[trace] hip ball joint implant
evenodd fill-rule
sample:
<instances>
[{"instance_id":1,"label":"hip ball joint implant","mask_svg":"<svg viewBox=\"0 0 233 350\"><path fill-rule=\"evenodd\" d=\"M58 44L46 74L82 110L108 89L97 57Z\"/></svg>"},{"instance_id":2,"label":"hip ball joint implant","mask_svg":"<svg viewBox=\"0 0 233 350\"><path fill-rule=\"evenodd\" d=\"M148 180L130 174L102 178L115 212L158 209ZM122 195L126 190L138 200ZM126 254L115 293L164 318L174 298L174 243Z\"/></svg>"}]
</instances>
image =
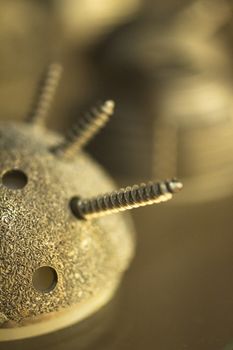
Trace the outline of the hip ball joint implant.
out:
<instances>
[{"instance_id":1,"label":"hip ball joint implant","mask_svg":"<svg viewBox=\"0 0 233 350\"><path fill-rule=\"evenodd\" d=\"M134 231L131 219L124 211L142 206L161 203L168 200L182 188L182 183L175 179L158 182L151 182L117 190L113 181L99 165L83 150L86 145L105 125L112 117L114 110L114 102L110 100L98 104L87 113L81 116L64 136L48 130L44 127L62 72L61 64L54 63L49 66L31 110L24 123L4 122L0 123L0 277L0 341L20 339L36 336L58 330L80 321L95 313L111 299L119 285L124 272L128 267L134 254ZM110 216L113 212L119 214Z\"/></svg>"}]
</instances>

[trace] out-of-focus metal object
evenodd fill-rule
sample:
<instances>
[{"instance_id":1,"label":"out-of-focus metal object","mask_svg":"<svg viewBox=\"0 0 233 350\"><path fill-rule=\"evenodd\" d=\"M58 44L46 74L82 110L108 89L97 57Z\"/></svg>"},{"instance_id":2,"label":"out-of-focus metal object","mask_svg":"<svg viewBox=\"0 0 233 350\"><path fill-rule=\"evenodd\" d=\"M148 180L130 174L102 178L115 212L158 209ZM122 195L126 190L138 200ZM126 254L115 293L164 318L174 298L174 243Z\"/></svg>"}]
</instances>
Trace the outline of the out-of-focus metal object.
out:
<instances>
[{"instance_id":1,"label":"out-of-focus metal object","mask_svg":"<svg viewBox=\"0 0 233 350\"><path fill-rule=\"evenodd\" d=\"M74 109L92 99L92 77L94 70L90 62L87 52L91 45L96 45L100 38L108 34L114 27L126 21L137 13L140 7L141 0L100 1L52 0L43 1L37 0L2 0L0 4L1 19L0 24L0 42L1 46L0 59L0 74L1 78L0 85L0 105L1 119L22 119L29 107L28 102L32 97L36 84L48 63L54 60L62 61L65 67L64 84L66 88L60 96L52 112L48 125L61 131L68 122L63 118L64 114L69 115L74 114ZM68 112L66 106L70 106Z\"/></svg>"},{"instance_id":2,"label":"out-of-focus metal object","mask_svg":"<svg viewBox=\"0 0 233 350\"><path fill-rule=\"evenodd\" d=\"M164 153L163 148L167 148L168 152L173 153L175 161L171 163L176 169L175 174L182 176L189 187L189 193L181 198L186 201L198 201L211 200L229 195L229 190L232 186L233 143L232 84L230 55L223 43L222 39L218 39L217 33L230 18L230 8L227 2L201 0L193 3L176 17L169 32L174 34L169 38L168 34L162 36L163 42L167 42L173 52L178 54L176 62L184 60L184 67L164 76L162 71L163 86L158 95L158 105L159 115L156 121L154 138L155 156L154 171L159 175L166 173L166 166L163 160ZM167 145L162 139L160 132L167 141ZM168 51L164 58L168 56ZM157 106L153 106L155 111Z\"/></svg>"},{"instance_id":3,"label":"out-of-focus metal object","mask_svg":"<svg viewBox=\"0 0 233 350\"><path fill-rule=\"evenodd\" d=\"M55 11L61 25L63 34L65 41L77 47L89 46L89 45L94 43L101 38L100 37L105 36L116 26L125 22L130 18L137 14L142 4L142 0L105 0L101 1L97 0L82 0L78 1L74 0L57 0Z\"/></svg>"},{"instance_id":4,"label":"out-of-focus metal object","mask_svg":"<svg viewBox=\"0 0 233 350\"><path fill-rule=\"evenodd\" d=\"M46 71L45 78L44 76L40 85L39 83L39 90L36 97L35 101L35 105L32 106L32 109L28 117L28 122L37 124L44 122L48 114L50 108L60 80L62 74L62 70L63 70L61 65L57 63L54 63L50 65Z\"/></svg>"},{"instance_id":5,"label":"out-of-focus metal object","mask_svg":"<svg viewBox=\"0 0 233 350\"><path fill-rule=\"evenodd\" d=\"M174 180L157 184L143 185L118 192L101 196L96 199L74 201L74 197L85 198L94 197L101 193L112 192L115 188L115 184L101 167L80 148L91 139L109 118L113 111L114 104L110 100L94 111L88 118L84 115L82 123L70 139L63 139L57 134L47 130L43 126L49 110L61 72L61 65L52 63L49 68L33 111L24 123L1 123L0 128L0 192L0 283L0 341L28 338L61 329L86 318L94 313L109 301L115 292L133 256L135 242L133 224L127 215L121 213L107 217L111 208L111 213L149 204L159 203L172 198L172 194L179 191L182 187L181 183ZM66 150L72 148L67 158ZM78 154L73 152L77 148ZM83 220L93 218L97 220ZM78 138L84 141L79 143Z\"/></svg>"},{"instance_id":6,"label":"out-of-focus metal object","mask_svg":"<svg viewBox=\"0 0 233 350\"><path fill-rule=\"evenodd\" d=\"M104 55L100 56L107 66L103 71L111 76L106 82L115 81L116 87L112 89L113 96L123 102L119 112L121 118L115 119L104 136L104 142L109 142L109 148L114 154L114 165L110 157L105 161L109 168L113 167L120 178L126 179L133 178L135 182L139 173L145 172L145 176L152 176L156 178L170 177L175 174L183 179L189 190L182 193L179 199L187 202L209 200L229 195L232 186L233 156L233 131L231 58L221 30L227 22L231 20L231 7L228 1L197 0L184 3L175 11L161 20L156 16L155 6L146 12L133 24L116 35L106 47ZM119 157L119 147L115 148L114 139L121 139L120 148L124 150ZM100 144L99 153L103 152Z\"/></svg>"},{"instance_id":7,"label":"out-of-focus metal object","mask_svg":"<svg viewBox=\"0 0 233 350\"><path fill-rule=\"evenodd\" d=\"M28 102L31 98L34 90L35 84L41 74L43 69L60 51L60 43L58 26L55 19L52 15L53 9L51 1L33 1L27 0L13 1L2 0L0 3L0 44L1 48L0 53L0 105L1 119L20 119L28 109Z\"/></svg>"}]
</instances>

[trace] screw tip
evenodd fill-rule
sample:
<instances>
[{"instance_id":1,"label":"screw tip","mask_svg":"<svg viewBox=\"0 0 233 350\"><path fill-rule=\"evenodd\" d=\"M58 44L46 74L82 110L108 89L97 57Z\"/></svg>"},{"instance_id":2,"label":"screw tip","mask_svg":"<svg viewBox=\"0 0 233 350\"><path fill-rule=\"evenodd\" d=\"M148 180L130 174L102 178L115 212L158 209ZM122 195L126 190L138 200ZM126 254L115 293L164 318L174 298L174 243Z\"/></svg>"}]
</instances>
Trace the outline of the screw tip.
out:
<instances>
[{"instance_id":1,"label":"screw tip","mask_svg":"<svg viewBox=\"0 0 233 350\"><path fill-rule=\"evenodd\" d=\"M52 62L51 64L50 62L49 69L50 69L54 71L56 71L60 73L63 71L63 67L61 63L57 62Z\"/></svg>"},{"instance_id":2,"label":"screw tip","mask_svg":"<svg viewBox=\"0 0 233 350\"><path fill-rule=\"evenodd\" d=\"M106 113L110 115L113 114L115 106L115 102L112 100L106 100L103 105L103 108Z\"/></svg>"},{"instance_id":3,"label":"screw tip","mask_svg":"<svg viewBox=\"0 0 233 350\"><path fill-rule=\"evenodd\" d=\"M180 181L176 179L172 179L169 183L169 187L172 193L176 193L182 190L183 186L183 185Z\"/></svg>"}]
</instances>

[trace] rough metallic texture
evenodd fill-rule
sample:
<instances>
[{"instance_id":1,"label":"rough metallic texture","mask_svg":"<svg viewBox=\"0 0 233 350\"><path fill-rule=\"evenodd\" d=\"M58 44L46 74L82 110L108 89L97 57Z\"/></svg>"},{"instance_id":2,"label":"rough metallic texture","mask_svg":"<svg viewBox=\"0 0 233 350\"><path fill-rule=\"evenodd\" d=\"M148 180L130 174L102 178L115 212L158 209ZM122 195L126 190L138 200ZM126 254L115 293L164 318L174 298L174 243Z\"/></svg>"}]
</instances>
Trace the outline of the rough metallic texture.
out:
<instances>
[{"instance_id":1,"label":"rough metallic texture","mask_svg":"<svg viewBox=\"0 0 233 350\"><path fill-rule=\"evenodd\" d=\"M24 188L15 190L7 188L0 179L0 312L1 320L8 320L2 327L19 326L30 320L40 321L48 315L60 310L64 310L70 306L76 306L108 290L114 291L120 280L122 273L127 267L132 257L134 249L133 230L128 216L124 214L119 214L91 221L79 221L72 213L69 207L70 198L76 195L84 197L94 196L101 192L111 191L115 188L114 184L105 173L89 156L82 152L70 161L57 157L47 150L53 145L60 142L59 136L34 125L26 124L7 124L0 124L0 178L8 171L14 169L19 169L27 175L28 183ZM40 266L51 266L56 270L58 277L58 282L55 289L50 292L40 292L33 287L32 280L33 274Z\"/></svg>"}]
</instances>

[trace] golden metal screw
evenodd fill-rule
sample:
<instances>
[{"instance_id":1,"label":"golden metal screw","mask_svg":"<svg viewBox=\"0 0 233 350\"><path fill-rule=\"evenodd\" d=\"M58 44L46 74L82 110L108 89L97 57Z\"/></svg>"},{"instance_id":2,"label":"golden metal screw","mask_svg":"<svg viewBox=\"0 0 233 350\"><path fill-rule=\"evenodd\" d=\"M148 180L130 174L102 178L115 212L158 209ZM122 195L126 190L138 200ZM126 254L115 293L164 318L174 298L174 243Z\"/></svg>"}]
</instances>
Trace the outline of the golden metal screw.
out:
<instances>
[{"instance_id":1,"label":"golden metal screw","mask_svg":"<svg viewBox=\"0 0 233 350\"><path fill-rule=\"evenodd\" d=\"M31 111L27 119L28 123L43 124L48 114L56 92L62 73L63 69L60 63L51 63L48 67L45 75L42 80L38 90L37 96Z\"/></svg>"},{"instance_id":2,"label":"golden metal screw","mask_svg":"<svg viewBox=\"0 0 233 350\"><path fill-rule=\"evenodd\" d=\"M172 198L173 194L179 192L183 187L182 183L175 179L157 183L151 182L144 184L123 188L123 189L102 195L89 199L84 199L77 197L72 198L70 205L72 211L77 218L82 219L89 219L96 218L117 212L162 202L166 201Z\"/></svg>"},{"instance_id":3,"label":"golden metal screw","mask_svg":"<svg viewBox=\"0 0 233 350\"><path fill-rule=\"evenodd\" d=\"M63 142L52 149L55 154L67 157L71 157L77 152L85 146L105 125L109 120L114 111L115 104L112 100L108 100L92 108L88 113L84 114L82 118L75 124L72 127L68 132Z\"/></svg>"}]
</instances>

